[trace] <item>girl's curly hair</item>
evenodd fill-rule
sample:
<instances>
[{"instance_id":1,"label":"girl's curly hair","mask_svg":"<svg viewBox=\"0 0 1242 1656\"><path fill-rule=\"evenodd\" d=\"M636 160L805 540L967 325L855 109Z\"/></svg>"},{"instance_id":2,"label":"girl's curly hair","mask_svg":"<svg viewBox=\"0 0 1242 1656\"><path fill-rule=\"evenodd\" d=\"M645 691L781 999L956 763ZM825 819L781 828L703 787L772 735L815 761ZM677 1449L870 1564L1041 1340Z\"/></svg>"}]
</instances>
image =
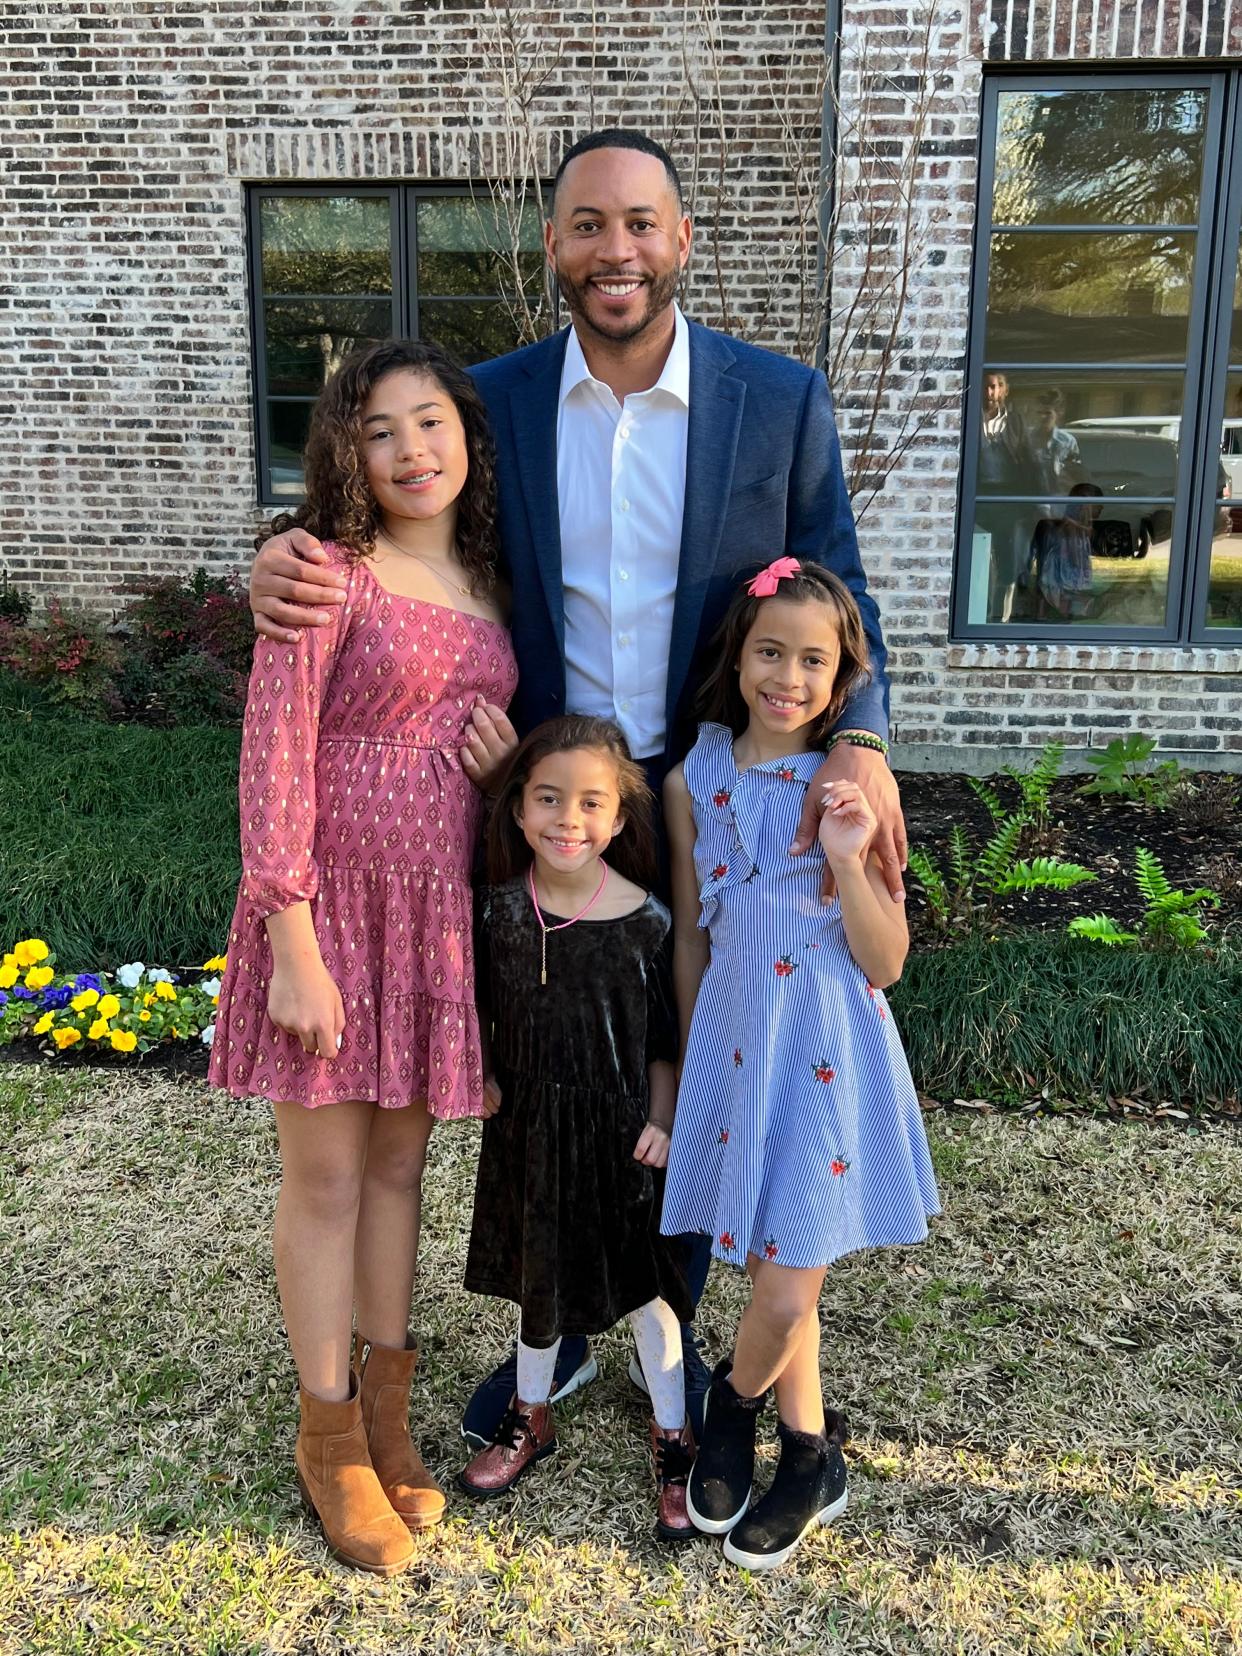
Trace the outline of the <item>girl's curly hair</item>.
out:
<instances>
[{"instance_id":1,"label":"girl's curly hair","mask_svg":"<svg viewBox=\"0 0 1242 1656\"><path fill-rule=\"evenodd\" d=\"M361 431L362 412L375 385L392 371L409 369L432 378L453 401L464 426L468 464L467 478L457 503L457 550L474 595L486 596L496 584L497 556L495 455L484 403L472 379L445 350L432 342L392 340L356 350L328 380L314 408L304 457L305 499L296 510L273 518L270 534L301 526L320 539L338 541L361 557L373 550L382 515L367 482Z\"/></svg>"}]
</instances>

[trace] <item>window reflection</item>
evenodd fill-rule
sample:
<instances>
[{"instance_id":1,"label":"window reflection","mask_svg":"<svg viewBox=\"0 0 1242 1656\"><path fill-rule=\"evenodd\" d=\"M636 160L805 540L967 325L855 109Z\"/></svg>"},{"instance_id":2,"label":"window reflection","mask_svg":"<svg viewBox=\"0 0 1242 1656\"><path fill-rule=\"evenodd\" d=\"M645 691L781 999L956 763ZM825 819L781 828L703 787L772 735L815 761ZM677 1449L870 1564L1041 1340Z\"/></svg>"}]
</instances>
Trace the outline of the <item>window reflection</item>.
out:
<instances>
[{"instance_id":1,"label":"window reflection","mask_svg":"<svg viewBox=\"0 0 1242 1656\"><path fill-rule=\"evenodd\" d=\"M999 95L993 220L995 224L1193 224L1197 221L1208 98L1207 88L1150 88L1004 92Z\"/></svg>"}]
</instances>

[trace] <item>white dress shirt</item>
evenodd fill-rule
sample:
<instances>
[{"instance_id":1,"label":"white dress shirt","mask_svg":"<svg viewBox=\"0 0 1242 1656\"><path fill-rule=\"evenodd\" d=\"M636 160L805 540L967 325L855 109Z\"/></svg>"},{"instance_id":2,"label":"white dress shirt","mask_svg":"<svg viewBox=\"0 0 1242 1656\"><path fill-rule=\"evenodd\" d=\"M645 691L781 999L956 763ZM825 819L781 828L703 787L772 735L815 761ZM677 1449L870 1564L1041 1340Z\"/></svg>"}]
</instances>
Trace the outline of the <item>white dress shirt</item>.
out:
<instances>
[{"instance_id":1,"label":"white dress shirt","mask_svg":"<svg viewBox=\"0 0 1242 1656\"><path fill-rule=\"evenodd\" d=\"M663 752L666 735L665 698L684 506L689 398L689 344L686 320L675 306L674 341L657 384L618 403L611 389L590 374L575 330L570 328L560 385L557 434L557 473L564 598L567 709L616 718L637 758L647 758Z\"/></svg>"}]
</instances>

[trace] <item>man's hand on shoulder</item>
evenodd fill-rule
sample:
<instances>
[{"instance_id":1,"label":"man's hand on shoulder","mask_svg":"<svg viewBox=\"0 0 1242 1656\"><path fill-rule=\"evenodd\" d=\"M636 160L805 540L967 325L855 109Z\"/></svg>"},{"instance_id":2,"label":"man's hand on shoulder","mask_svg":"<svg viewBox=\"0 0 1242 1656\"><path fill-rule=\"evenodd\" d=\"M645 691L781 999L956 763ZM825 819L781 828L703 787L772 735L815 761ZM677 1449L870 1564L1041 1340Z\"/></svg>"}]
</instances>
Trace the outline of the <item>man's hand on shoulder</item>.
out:
<instances>
[{"instance_id":1,"label":"man's hand on shoulder","mask_svg":"<svg viewBox=\"0 0 1242 1656\"><path fill-rule=\"evenodd\" d=\"M868 854L877 857L883 871L884 881L894 901L904 901L902 873L907 863L907 842L899 790L884 755L874 749L837 742L810 783L791 853L801 855L816 842L825 783L832 781L851 781L859 787L878 821ZM830 865L826 862L821 894L828 901L836 892Z\"/></svg>"},{"instance_id":2,"label":"man's hand on shoulder","mask_svg":"<svg viewBox=\"0 0 1242 1656\"><path fill-rule=\"evenodd\" d=\"M338 570L329 566L328 557L319 541L303 529L295 528L267 540L259 551L251 570L249 597L257 633L280 642L297 642L301 628L328 625L332 620L331 609L344 602L346 579Z\"/></svg>"}]
</instances>

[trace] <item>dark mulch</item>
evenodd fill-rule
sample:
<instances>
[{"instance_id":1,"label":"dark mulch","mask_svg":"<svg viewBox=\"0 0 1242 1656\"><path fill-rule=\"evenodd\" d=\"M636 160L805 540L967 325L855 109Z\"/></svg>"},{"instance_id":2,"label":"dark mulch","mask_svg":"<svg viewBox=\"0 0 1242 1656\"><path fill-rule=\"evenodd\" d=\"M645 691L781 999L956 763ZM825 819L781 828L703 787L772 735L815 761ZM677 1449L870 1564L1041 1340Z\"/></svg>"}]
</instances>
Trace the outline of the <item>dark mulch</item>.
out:
<instances>
[{"instance_id":1,"label":"dark mulch","mask_svg":"<svg viewBox=\"0 0 1242 1656\"><path fill-rule=\"evenodd\" d=\"M1067 892L1045 891L1018 894L998 900L995 911L1004 929L1062 930L1074 915L1103 912L1125 927L1139 921L1143 906L1134 881L1135 848L1143 845L1159 858L1172 885L1185 889L1212 887L1221 897L1220 909L1207 911L1207 924L1216 938L1228 929L1235 940L1242 936L1242 817L1236 800L1231 810L1208 808L1207 796L1218 802L1232 785L1242 794L1242 779L1207 775L1192 778L1205 789L1203 796L1162 809L1076 793L1086 778L1068 776L1054 785L1051 819L1054 828L1047 844L1024 848L1023 855L1056 854L1092 869L1098 879ZM990 818L963 776L905 772L898 776L910 845L928 848L941 862L952 824L961 823L977 847L990 835ZM945 937L930 926L918 881L909 877L909 916L913 941L920 947L933 946ZM989 779L1006 804L1017 805L1017 789L1008 777Z\"/></svg>"},{"instance_id":2,"label":"dark mulch","mask_svg":"<svg viewBox=\"0 0 1242 1656\"><path fill-rule=\"evenodd\" d=\"M86 1047L84 1043L63 1053L49 1054L43 1039L24 1037L0 1049L0 1061L22 1065L54 1065L58 1071L78 1068L107 1069L158 1076L164 1079L204 1080L207 1074L209 1051L199 1041L171 1042L140 1056L121 1053L96 1045Z\"/></svg>"}]
</instances>

